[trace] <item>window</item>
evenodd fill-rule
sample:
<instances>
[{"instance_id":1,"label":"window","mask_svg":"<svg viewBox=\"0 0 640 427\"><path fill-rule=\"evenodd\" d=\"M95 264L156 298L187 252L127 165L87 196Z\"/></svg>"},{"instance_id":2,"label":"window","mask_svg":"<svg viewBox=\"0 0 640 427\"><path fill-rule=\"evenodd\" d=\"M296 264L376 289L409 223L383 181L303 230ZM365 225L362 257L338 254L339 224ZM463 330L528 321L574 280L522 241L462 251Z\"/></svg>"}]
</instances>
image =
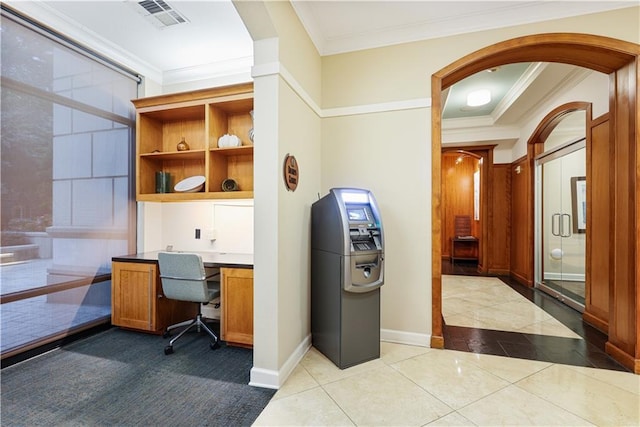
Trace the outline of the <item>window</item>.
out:
<instances>
[{"instance_id":1,"label":"window","mask_svg":"<svg viewBox=\"0 0 640 427\"><path fill-rule=\"evenodd\" d=\"M130 100L137 96L138 78L24 18L17 16L3 6L1 21L1 161L0 178L1 234L0 238L1 350L4 358L110 320L111 257L132 252L135 248L135 204L133 200L133 155L134 111Z\"/></svg>"}]
</instances>

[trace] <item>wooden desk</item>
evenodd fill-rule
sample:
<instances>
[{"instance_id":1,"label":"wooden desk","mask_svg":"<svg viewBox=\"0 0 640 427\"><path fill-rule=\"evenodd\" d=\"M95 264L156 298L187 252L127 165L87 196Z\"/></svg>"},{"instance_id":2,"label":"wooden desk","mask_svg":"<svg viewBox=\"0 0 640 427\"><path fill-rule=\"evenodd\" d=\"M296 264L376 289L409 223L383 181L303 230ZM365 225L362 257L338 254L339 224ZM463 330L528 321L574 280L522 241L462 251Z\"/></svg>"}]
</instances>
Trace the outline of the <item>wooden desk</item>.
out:
<instances>
[{"instance_id":1,"label":"wooden desk","mask_svg":"<svg viewBox=\"0 0 640 427\"><path fill-rule=\"evenodd\" d=\"M465 236L463 237L453 237L451 240L451 263L454 264L456 260L463 260L478 261L479 239L472 236Z\"/></svg>"},{"instance_id":2,"label":"wooden desk","mask_svg":"<svg viewBox=\"0 0 640 427\"><path fill-rule=\"evenodd\" d=\"M120 256L112 258L112 324L120 327L158 334L163 334L167 326L195 317L197 310L197 304L164 298L158 269L157 256L160 251L149 252ZM253 255L210 252L197 252L202 258L206 268L221 268L221 339L231 345L250 347L253 343Z\"/></svg>"}]
</instances>

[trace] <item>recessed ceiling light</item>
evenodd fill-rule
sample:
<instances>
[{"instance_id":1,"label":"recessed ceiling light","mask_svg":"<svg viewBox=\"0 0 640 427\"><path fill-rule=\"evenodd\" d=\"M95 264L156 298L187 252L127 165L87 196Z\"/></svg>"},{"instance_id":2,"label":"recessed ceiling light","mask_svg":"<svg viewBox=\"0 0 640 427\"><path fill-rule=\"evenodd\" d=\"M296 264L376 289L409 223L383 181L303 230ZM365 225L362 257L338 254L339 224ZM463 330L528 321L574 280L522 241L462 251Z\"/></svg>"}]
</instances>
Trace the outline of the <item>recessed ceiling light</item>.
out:
<instances>
[{"instance_id":1,"label":"recessed ceiling light","mask_svg":"<svg viewBox=\"0 0 640 427\"><path fill-rule=\"evenodd\" d=\"M491 92L487 89L482 89L476 91L470 92L467 96L467 106L473 107L485 105L491 102Z\"/></svg>"}]
</instances>

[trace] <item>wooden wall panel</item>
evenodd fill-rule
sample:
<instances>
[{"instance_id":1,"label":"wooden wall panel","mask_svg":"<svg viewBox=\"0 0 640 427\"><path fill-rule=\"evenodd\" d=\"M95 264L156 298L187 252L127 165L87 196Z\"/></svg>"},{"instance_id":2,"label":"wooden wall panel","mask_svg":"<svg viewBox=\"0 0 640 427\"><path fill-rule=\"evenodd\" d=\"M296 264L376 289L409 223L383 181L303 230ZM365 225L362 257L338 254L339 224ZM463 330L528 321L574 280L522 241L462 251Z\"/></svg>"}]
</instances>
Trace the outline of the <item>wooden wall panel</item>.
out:
<instances>
[{"instance_id":1,"label":"wooden wall panel","mask_svg":"<svg viewBox=\"0 0 640 427\"><path fill-rule=\"evenodd\" d=\"M507 164L499 164L492 167L492 178L489 191L491 194L488 221L487 249L488 253L487 260L489 274L509 275L510 271L511 247L511 165Z\"/></svg>"},{"instance_id":2,"label":"wooden wall panel","mask_svg":"<svg viewBox=\"0 0 640 427\"><path fill-rule=\"evenodd\" d=\"M478 164L478 160L473 157L467 156L462 157L462 161L456 163L461 154L456 152L443 153L442 158L442 223L443 227L442 238L442 258L450 258L451 254L451 239L454 233L454 217L457 215L469 215L472 219L472 235L479 236L479 226L477 221L473 221L474 215L474 187L473 176Z\"/></svg>"},{"instance_id":3,"label":"wooden wall panel","mask_svg":"<svg viewBox=\"0 0 640 427\"><path fill-rule=\"evenodd\" d=\"M638 149L638 61L637 59L611 74L610 99L611 141L613 145L611 168L611 197L612 201L610 271L609 331L609 340L606 344L606 351L623 364L640 374L640 294L640 266L638 260L640 229L640 191L638 182L640 178L640 163Z\"/></svg>"},{"instance_id":4,"label":"wooden wall panel","mask_svg":"<svg viewBox=\"0 0 640 427\"><path fill-rule=\"evenodd\" d=\"M609 231L610 219L610 167L609 114L592 121L587 134L587 198L588 202L587 217L586 295L585 302L584 320L606 333L608 329L610 284L609 279L610 235Z\"/></svg>"},{"instance_id":5,"label":"wooden wall panel","mask_svg":"<svg viewBox=\"0 0 640 427\"><path fill-rule=\"evenodd\" d=\"M533 196L531 193L532 172L527 159L523 158L513 163L511 170L511 275L518 281L527 286L533 286L533 268L532 264L533 244L533 240L530 231L532 220L532 214L530 200ZM517 172L519 166L520 173Z\"/></svg>"}]
</instances>

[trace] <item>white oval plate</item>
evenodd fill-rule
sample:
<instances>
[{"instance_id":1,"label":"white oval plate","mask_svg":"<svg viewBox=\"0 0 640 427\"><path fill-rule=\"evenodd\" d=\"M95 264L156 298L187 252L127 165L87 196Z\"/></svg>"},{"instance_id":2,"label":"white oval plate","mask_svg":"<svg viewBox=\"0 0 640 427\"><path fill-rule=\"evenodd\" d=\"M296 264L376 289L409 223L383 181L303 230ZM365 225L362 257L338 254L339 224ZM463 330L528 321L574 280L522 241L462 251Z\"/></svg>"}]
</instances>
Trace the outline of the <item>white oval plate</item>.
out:
<instances>
[{"instance_id":1,"label":"white oval plate","mask_svg":"<svg viewBox=\"0 0 640 427\"><path fill-rule=\"evenodd\" d=\"M199 175L197 176L193 176L186 178L179 182L173 187L176 192L197 192L201 190L204 184L205 180L204 176Z\"/></svg>"}]
</instances>

